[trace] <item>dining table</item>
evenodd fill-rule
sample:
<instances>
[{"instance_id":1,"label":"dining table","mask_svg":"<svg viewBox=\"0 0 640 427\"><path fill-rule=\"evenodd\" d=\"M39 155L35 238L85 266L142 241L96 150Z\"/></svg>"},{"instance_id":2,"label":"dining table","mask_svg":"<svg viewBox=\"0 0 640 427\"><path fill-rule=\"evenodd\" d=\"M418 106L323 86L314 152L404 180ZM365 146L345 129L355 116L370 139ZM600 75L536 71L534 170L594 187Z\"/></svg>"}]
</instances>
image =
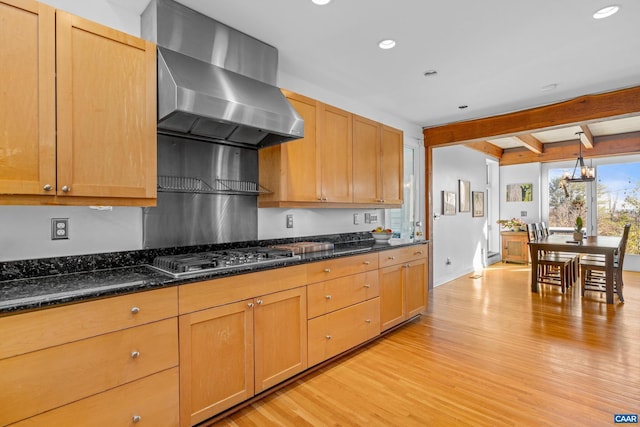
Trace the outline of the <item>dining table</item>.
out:
<instances>
[{"instance_id":1,"label":"dining table","mask_svg":"<svg viewBox=\"0 0 640 427\"><path fill-rule=\"evenodd\" d=\"M539 288L537 278L538 258L541 251L589 254L600 254L604 256L605 268L605 278L606 304L614 304L614 263L615 255L619 248L622 240L622 236L590 236L577 241L572 239L572 235L554 234L549 235L529 242L531 259L531 291L536 294ZM620 299L622 300L621 287L618 287L617 291Z\"/></svg>"}]
</instances>

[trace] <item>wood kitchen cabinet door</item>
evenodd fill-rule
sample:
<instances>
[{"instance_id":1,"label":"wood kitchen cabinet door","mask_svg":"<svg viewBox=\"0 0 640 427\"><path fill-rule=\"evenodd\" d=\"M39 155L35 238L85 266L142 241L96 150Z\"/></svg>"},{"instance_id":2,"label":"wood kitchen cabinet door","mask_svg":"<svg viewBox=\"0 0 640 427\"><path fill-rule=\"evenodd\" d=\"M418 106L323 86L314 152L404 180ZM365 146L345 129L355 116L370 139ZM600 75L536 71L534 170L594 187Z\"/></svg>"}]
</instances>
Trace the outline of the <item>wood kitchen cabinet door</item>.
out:
<instances>
[{"instance_id":1,"label":"wood kitchen cabinet door","mask_svg":"<svg viewBox=\"0 0 640 427\"><path fill-rule=\"evenodd\" d=\"M321 195L321 176L320 161L318 153L316 132L318 117L318 101L287 91L282 91L285 96L304 120L304 138L258 150L259 162L260 185L272 191L272 193L260 195L259 201L261 204L271 202L275 203L296 201L314 203L320 201Z\"/></svg>"},{"instance_id":2,"label":"wood kitchen cabinet door","mask_svg":"<svg viewBox=\"0 0 640 427\"><path fill-rule=\"evenodd\" d=\"M380 167L380 152L381 124L354 114L353 121L353 197L355 203L377 204L381 203L381 192L379 175Z\"/></svg>"},{"instance_id":3,"label":"wood kitchen cabinet door","mask_svg":"<svg viewBox=\"0 0 640 427\"><path fill-rule=\"evenodd\" d=\"M76 196L106 198L123 198L156 199L156 57L154 44L67 13L56 11L57 108L57 196Z\"/></svg>"},{"instance_id":4,"label":"wood kitchen cabinet door","mask_svg":"<svg viewBox=\"0 0 640 427\"><path fill-rule=\"evenodd\" d=\"M35 195L47 194L46 188L54 189L56 182L55 161L56 157L55 116L55 8L31 0L2 0L0 4L0 58L2 82L0 101L0 194Z\"/></svg>"},{"instance_id":5,"label":"wood kitchen cabinet door","mask_svg":"<svg viewBox=\"0 0 640 427\"><path fill-rule=\"evenodd\" d=\"M401 205L403 202L404 149L403 132L399 130L383 125L380 152L380 160L381 198L384 204L395 205Z\"/></svg>"},{"instance_id":6,"label":"wood kitchen cabinet door","mask_svg":"<svg viewBox=\"0 0 640 427\"><path fill-rule=\"evenodd\" d=\"M405 299L404 276L404 269L402 265L393 265L379 270L380 304L380 326L382 331L401 323L406 319L405 314Z\"/></svg>"},{"instance_id":7,"label":"wood kitchen cabinet door","mask_svg":"<svg viewBox=\"0 0 640 427\"><path fill-rule=\"evenodd\" d=\"M427 258L416 260L406 263L404 281L405 279L406 311L406 317L408 319L425 311L427 307Z\"/></svg>"},{"instance_id":8,"label":"wood kitchen cabinet door","mask_svg":"<svg viewBox=\"0 0 640 427\"><path fill-rule=\"evenodd\" d=\"M349 203L353 202L352 185L352 113L321 103L319 112L318 143L321 172L321 201L326 202Z\"/></svg>"},{"instance_id":9,"label":"wood kitchen cabinet door","mask_svg":"<svg viewBox=\"0 0 640 427\"><path fill-rule=\"evenodd\" d=\"M254 395L253 300L246 300L180 316L179 321L180 365L180 413L181 427L194 425Z\"/></svg>"},{"instance_id":10,"label":"wood kitchen cabinet door","mask_svg":"<svg viewBox=\"0 0 640 427\"><path fill-rule=\"evenodd\" d=\"M307 365L307 336L306 287L301 287L256 298L254 308L255 364L255 390L256 394L306 369Z\"/></svg>"}]
</instances>

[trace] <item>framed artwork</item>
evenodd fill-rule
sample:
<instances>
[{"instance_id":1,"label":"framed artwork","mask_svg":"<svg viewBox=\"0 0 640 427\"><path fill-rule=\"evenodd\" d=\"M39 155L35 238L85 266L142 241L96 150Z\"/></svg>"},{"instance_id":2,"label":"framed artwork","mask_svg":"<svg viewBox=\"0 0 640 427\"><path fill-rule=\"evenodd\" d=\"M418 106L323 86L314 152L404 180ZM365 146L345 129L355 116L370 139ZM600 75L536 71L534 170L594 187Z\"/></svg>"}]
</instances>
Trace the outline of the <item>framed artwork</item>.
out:
<instances>
[{"instance_id":1,"label":"framed artwork","mask_svg":"<svg viewBox=\"0 0 640 427\"><path fill-rule=\"evenodd\" d=\"M459 180L459 212L469 212L471 209L471 198L470 185L470 181L463 180Z\"/></svg>"},{"instance_id":2,"label":"framed artwork","mask_svg":"<svg viewBox=\"0 0 640 427\"><path fill-rule=\"evenodd\" d=\"M525 183L523 184L507 184L506 189L506 202L533 202L533 184L529 183Z\"/></svg>"},{"instance_id":3,"label":"framed artwork","mask_svg":"<svg viewBox=\"0 0 640 427\"><path fill-rule=\"evenodd\" d=\"M456 215L456 193L451 191L442 191L442 211L443 215Z\"/></svg>"},{"instance_id":4,"label":"framed artwork","mask_svg":"<svg viewBox=\"0 0 640 427\"><path fill-rule=\"evenodd\" d=\"M480 191L472 191L472 217L484 217L484 197L485 193Z\"/></svg>"}]
</instances>

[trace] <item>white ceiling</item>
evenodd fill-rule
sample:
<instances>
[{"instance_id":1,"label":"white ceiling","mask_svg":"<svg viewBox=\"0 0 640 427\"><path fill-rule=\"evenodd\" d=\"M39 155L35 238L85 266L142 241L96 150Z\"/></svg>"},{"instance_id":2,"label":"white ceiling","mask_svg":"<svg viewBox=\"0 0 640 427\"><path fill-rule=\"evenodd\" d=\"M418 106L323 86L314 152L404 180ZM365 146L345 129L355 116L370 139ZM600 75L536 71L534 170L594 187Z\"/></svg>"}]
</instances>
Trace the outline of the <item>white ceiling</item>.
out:
<instances>
[{"instance_id":1,"label":"white ceiling","mask_svg":"<svg viewBox=\"0 0 640 427\"><path fill-rule=\"evenodd\" d=\"M317 6L308 0L178 0L183 4L276 47L279 52L279 70L422 127L427 127L510 112L553 103L585 95L640 85L640 0L615 0L622 9L608 19L594 20L591 15L599 8L611 4L610 0L541 0L528 2L508 0L401 0L334 0L326 6ZM110 0L140 12L150 0ZM386 52L378 48L377 42L386 38L395 38L398 46ZM425 77L424 72L430 69L438 70L437 76ZM554 90L542 90L547 85L558 85ZM567 130L572 138L576 131Z\"/></svg>"}]
</instances>

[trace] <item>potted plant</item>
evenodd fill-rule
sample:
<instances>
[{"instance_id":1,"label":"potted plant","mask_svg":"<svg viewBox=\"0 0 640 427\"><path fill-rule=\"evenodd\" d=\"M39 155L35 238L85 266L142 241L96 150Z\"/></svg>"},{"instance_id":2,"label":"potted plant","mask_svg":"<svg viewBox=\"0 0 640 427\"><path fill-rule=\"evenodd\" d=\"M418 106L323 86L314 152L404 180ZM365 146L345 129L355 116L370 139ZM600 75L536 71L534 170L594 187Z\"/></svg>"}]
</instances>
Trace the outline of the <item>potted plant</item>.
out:
<instances>
[{"instance_id":1,"label":"potted plant","mask_svg":"<svg viewBox=\"0 0 640 427\"><path fill-rule=\"evenodd\" d=\"M575 222L575 226L573 234L573 239L577 241L582 241L583 237L582 229L583 227L583 222L582 218L578 215Z\"/></svg>"}]
</instances>

